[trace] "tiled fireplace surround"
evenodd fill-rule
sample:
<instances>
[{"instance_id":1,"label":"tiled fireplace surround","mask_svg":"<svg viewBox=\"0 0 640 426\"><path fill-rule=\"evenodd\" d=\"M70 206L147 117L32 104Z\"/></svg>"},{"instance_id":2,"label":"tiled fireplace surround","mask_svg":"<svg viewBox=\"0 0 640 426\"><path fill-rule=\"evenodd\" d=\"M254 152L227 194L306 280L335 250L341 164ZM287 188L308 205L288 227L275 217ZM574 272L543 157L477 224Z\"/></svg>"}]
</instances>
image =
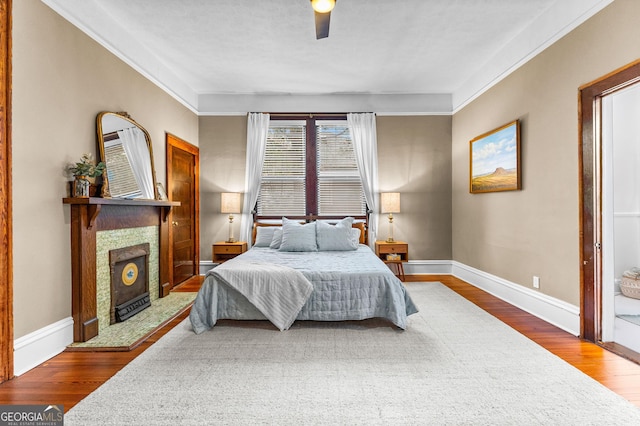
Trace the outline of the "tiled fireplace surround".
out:
<instances>
[{"instance_id":1,"label":"tiled fireplace surround","mask_svg":"<svg viewBox=\"0 0 640 426\"><path fill-rule=\"evenodd\" d=\"M149 243L150 247L148 270L149 282L149 294L152 305L159 297L159 259L158 255L159 231L159 226L146 226L148 227L127 228L123 229L99 231L96 236L96 285L98 329L99 333L111 324L111 280L109 254L110 250L133 246L144 243Z\"/></svg>"},{"instance_id":2,"label":"tiled fireplace surround","mask_svg":"<svg viewBox=\"0 0 640 426\"><path fill-rule=\"evenodd\" d=\"M74 342L85 342L93 337L110 324L110 283L109 250L145 243L150 243L149 268L149 286L151 301L168 295L171 287L169 249L169 222L168 217L172 206L180 204L175 202L150 200L124 200L101 198L64 198L63 203L70 204L71 212L72 311L74 326Z\"/></svg>"}]
</instances>

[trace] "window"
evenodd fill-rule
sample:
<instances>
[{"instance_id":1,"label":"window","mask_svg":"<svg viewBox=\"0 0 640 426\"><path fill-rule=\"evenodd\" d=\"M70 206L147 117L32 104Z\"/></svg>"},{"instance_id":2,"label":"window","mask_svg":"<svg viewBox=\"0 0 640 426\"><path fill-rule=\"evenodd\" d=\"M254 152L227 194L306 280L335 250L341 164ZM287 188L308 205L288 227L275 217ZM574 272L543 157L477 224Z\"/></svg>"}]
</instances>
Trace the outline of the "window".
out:
<instances>
[{"instance_id":1,"label":"window","mask_svg":"<svg viewBox=\"0 0 640 426\"><path fill-rule=\"evenodd\" d=\"M272 118L267 138L261 184L257 205L257 213L259 217L301 216L307 215L332 216L363 216L367 213L363 189L357 166L354 149L346 119L331 117L308 117L296 120Z\"/></svg>"},{"instance_id":2,"label":"window","mask_svg":"<svg viewBox=\"0 0 640 426\"><path fill-rule=\"evenodd\" d=\"M271 121L267 137L263 167L261 185L258 198L258 215L262 216L283 215L292 215L298 216L306 214L306 141L305 122Z\"/></svg>"}]
</instances>

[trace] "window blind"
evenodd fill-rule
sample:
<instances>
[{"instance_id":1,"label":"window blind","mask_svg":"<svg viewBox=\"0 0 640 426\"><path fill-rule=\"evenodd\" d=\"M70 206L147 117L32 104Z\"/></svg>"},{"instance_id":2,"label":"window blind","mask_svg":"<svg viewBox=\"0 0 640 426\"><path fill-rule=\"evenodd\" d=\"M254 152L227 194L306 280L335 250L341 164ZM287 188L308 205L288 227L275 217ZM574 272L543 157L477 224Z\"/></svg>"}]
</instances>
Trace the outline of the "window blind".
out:
<instances>
[{"instance_id":1,"label":"window blind","mask_svg":"<svg viewBox=\"0 0 640 426\"><path fill-rule=\"evenodd\" d=\"M304 121L280 122L271 121L266 142L261 184L258 198L257 211L258 215L268 216L275 215L305 215L306 190L305 186L306 172L306 130Z\"/></svg>"},{"instance_id":2,"label":"window blind","mask_svg":"<svg viewBox=\"0 0 640 426\"><path fill-rule=\"evenodd\" d=\"M320 121L316 123L317 168L318 184L317 189L318 197L318 215L365 215L366 206L363 189L358 169L350 133L346 121Z\"/></svg>"}]
</instances>

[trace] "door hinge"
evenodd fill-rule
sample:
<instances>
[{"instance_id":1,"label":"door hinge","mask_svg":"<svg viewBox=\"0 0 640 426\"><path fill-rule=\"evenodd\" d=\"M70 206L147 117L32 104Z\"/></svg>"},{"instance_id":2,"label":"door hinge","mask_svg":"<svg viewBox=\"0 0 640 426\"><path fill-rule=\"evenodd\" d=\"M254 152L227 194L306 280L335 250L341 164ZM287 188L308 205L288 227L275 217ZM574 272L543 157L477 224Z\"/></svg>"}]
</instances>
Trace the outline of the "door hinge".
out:
<instances>
[{"instance_id":1,"label":"door hinge","mask_svg":"<svg viewBox=\"0 0 640 426\"><path fill-rule=\"evenodd\" d=\"M596 242L594 245L595 249L599 251L601 250L602 246L601 242Z\"/></svg>"}]
</instances>

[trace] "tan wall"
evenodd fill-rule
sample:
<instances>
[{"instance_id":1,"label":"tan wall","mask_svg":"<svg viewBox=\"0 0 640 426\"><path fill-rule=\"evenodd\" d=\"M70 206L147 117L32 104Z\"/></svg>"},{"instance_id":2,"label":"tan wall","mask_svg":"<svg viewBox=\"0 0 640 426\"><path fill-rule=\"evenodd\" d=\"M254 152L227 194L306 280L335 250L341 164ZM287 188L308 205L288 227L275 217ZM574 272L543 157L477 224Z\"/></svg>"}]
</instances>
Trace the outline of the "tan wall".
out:
<instances>
[{"instance_id":1,"label":"tan wall","mask_svg":"<svg viewBox=\"0 0 640 426\"><path fill-rule=\"evenodd\" d=\"M451 142L451 116L383 116L377 118L377 130L379 170L379 187L381 192L401 192L401 212L394 215L394 239L409 242L409 258L419 260L451 259ZM388 232L388 222L387 215L380 215L378 231L378 239L386 239Z\"/></svg>"},{"instance_id":2,"label":"tan wall","mask_svg":"<svg viewBox=\"0 0 640 426\"><path fill-rule=\"evenodd\" d=\"M414 259L451 259L451 158L450 154L451 126L451 116L416 116L412 117L377 117L380 190L401 192L402 213L395 215L395 239L410 242L410 257ZM219 213L220 205L220 192L243 192L244 184L246 145L246 117L200 117L201 191L201 259L211 260L211 243L227 239L228 231L226 216ZM386 218L381 218L378 238L386 238L388 229ZM238 235L240 227L239 220L233 232Z\"/></svg>"},{"instance_id":3,"label":"tan wall","mask_svg":"<svg viewBox=\"0 0 640 426\"><path fill-rule=\"evenodd\" d=\"M453 185L453 258L457 261L530 288L534 274L541 278L541 292L576 305L580 304L578 140L578 87L595 79L640 57L640 26L636 23L640 13L640 2L633 0L618 0L546 50L459 112L454 115L452 133ZM469 195L469 141L476 136L515 119L522 120L522 160L523 191Z\"/></svg>"},{"instance_id":4,"label":"tan wall","mask_svg":"<svg viewBox=\"0 0 640 426\"><path fill-rule=\"evenodd\" d=\"M198 120L197 116L63 19L38 0L14 1L13 22L13 179L14 265L14 332L16 338L71 316L70 220L69 207L62 204L62 198L67 195L67 178L63 171L66 164L77 160L82 153L90 152L97 156L95 121L97 113L103 110L126 111L149 131L153 142L157 179L165 184L165 130L198 145Z\"/></svg>"},{"instance_id":5,"label":"tan wall","mask_svg":"<svg viewBox=\"0 0 640 426\"><path fill-rule=\"evenodd\" d=\"M247 116L205 116L200 118L199 124L201 173L200 186L201 203L200 216L200 254L201 260L212 260L212 246L214 242L227 240L229 231L228 224L228 215L220 214L220 192L244 192L247 127ZM238 237L240 230L240 215L234 222L234 236Z\"/></svg>"}]
</instances>

